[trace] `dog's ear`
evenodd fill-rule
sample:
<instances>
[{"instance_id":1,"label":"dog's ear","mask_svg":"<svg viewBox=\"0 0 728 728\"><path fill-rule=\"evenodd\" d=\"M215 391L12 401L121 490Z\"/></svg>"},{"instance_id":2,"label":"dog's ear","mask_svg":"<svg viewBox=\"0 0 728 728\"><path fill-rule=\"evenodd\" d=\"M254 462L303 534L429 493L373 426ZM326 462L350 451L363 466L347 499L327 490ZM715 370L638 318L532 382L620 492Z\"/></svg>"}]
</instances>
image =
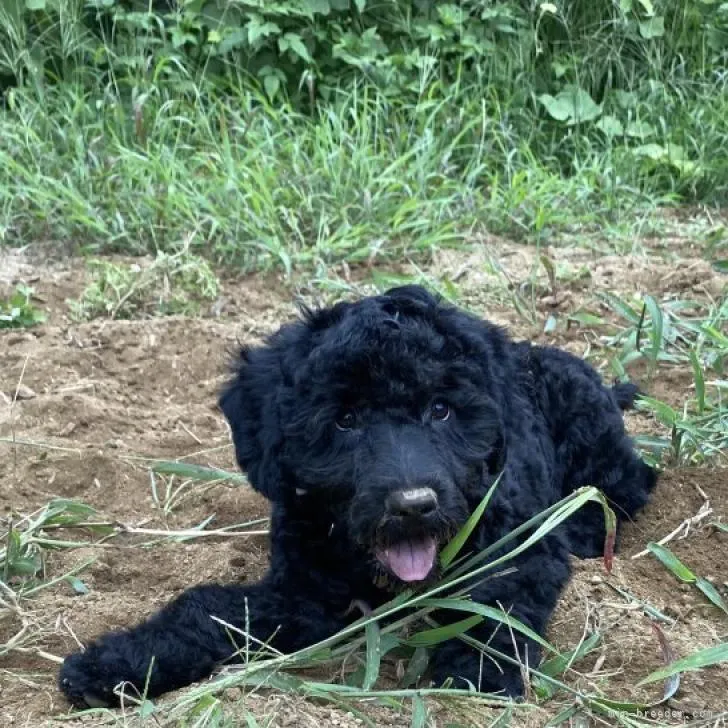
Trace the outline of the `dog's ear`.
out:
<instances>
[{"instance_id":1,"label":"dog's ear","mask_svg":"<svg viewBox=\"0 0 728 728\"><path fill-rule=\"evenodd\" d=\"M285 396L281 357L283 353L279 345L270 344L259 348L242 350L235 364L235 373L220 395L219 405L230 426L238 464L247 475L252 487L273 502L282 498L283 478L279 458L283 442L283 433L280 415L282 400Z\"/></svg>"}]
</instances>

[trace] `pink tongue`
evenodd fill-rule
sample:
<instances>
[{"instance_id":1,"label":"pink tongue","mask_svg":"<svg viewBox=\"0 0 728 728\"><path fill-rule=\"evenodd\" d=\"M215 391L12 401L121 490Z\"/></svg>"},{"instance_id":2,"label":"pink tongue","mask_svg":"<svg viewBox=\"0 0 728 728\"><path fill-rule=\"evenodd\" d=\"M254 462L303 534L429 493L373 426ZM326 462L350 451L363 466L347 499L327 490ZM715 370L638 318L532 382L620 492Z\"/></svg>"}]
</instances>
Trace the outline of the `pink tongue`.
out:
<instances>
[{"instance_id":1,"label":"pink tongue","mask_svg":"<svg viewBox=\"0 0 728 728\"><path fill-rule=\"evenodd\" d=\"M432 569L436 555L436 542L432 539L419 542L404 541L377 552L377 558L404 582L420 581L426 578Z\"/></svg>"}]
</instances>

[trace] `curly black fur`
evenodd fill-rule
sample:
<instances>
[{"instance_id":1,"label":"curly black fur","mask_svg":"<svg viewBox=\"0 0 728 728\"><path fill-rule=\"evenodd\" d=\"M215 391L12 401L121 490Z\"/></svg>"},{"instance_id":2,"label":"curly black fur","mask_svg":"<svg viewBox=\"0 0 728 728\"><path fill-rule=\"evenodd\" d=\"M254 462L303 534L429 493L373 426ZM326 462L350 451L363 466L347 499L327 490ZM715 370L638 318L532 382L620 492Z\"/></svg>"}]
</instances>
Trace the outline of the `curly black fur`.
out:
<instances>
[{"instance_id":1,"label":"curly black fur","mask_svg":"<svg viewBox=\"0 0 728 728\"><path fill-rule=\"evenodd\" d=\"M211 615L240 628L248 626L254 636L287 653L326 638L357 617L349 607L356 600L379 606L407 581L427 581L438 573L426 550L440 547L465 520L501 471L502 477L484 518L465 548L476 552L582 485L602 488L621 521L634 515L646 502L656 474L638 458L624 429L621 410L631 406L638 389L626 383L608 389L589 365L562 350L511 342L502 330L439 301L421 287L406 286L379 296L305 313L302 320L284 326L261 347L242 350L235 375L219 399L231 427L238 461L253 486L272 502L270 570L260 584L195 586L137 628L106 635L64 661L59 687L77 706L119 703L112 689L124 680L152 697L208 676L218 664L239 659L229 633ZM542 635L569 573L569 553L592 558L603 551L604 523L601 508L592 504L517 558L516 571L473 587L472 599L501 607ZM522 694L522 672L511 664L496 665L456 639L438 647L431 662L432 676L438 685L448 677L472 683L482 690ZM470 631L474 637L534 667L540 658L536 643L508 631L486 621ZM398 509L392 498L403 490L426 496L414 511ZM404 566L395 559L399 547L410 559Z\"/></svg>"}]
</instances>

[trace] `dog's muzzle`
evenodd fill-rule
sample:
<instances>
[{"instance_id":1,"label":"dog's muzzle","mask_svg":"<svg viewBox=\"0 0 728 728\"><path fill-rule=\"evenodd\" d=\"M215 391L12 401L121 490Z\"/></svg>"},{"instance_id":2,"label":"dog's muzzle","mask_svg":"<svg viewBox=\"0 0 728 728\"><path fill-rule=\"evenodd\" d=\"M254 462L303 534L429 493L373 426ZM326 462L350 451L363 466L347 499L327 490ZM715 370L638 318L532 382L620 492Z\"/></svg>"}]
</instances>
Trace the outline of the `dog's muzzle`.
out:
<instances>
[{"instance_id":1,"label":"dog's muzzle","mask_svg":"<svg viewBox=\"0 0 728 728\"><path fill-rule=\"evenodd\" d=\"M432 488L427 487L425 488L418 488L396 491L387 497L385 505L388 515L398 517L424 517L434 512L438 506L438 499L436 493Z\"/></svg>"},{"instance_id":2,"label":"dog's muzzle","mask_svg":"<svg viewBox=\"0 0 728 728\"><path fill-rule=\"evenodd\" d=\"M438 500L436 492L430 487L421 487L394 491L388 495L385 502L385 518L400 523L401 537L384 547L377 549L376 556L383 566L401 580L405 582L423 581L433 572L438 548L438 541L434 536L428 535L427 520L437 512Z\"/></svg>"}]
</instances>

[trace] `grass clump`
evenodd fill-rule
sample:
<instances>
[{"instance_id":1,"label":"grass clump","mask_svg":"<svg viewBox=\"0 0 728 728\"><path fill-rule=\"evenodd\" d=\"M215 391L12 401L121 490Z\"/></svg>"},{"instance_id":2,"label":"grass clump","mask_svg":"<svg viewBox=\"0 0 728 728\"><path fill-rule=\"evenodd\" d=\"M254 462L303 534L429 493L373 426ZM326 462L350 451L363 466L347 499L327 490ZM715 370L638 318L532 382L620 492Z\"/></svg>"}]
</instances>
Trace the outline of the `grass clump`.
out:
<instances>
[{"instance_id":1,"label":"grass clump","mask_svg":"<svg viewBox=\"0 0 728 728\"><path fill-rule=\"evenodd\" d=\"M0 300L0 329L21 328L29 328L46 321L46 315L32 303L32 297L34 292L32 288L24 285L18 285L14 293L5 301Z\"/></svg>"},{"instance_id":2,"label":"grass clump","mask_svg":"<svg viewBox=\"0 0 728 728\"><path fill-rule=\"evenodd\" d=\"M104 317L128 319L146 316L179 314L192 315L199 314L204 303L214 301L219 294L219 281L206 260L184 249L172 254L160 252L152 262L147 265L136 263L118 263L103 259L91 260L87 263L93 280L76 300L69 302L72 314L77 319L90 319Z\"/></svg>"},{"instance_id":3,"label":"grass clump","mask_svg":"<svg viewBox=\"0 0 728 728\"><path fill-rule=\"evenodd\" d=\"M643 224L657 207L683 200L719 205L728 194L726 75L715 70L725 65L728 20L716 4L669 0L662 8L646 2L594 3L561 8L551 3L429 3L313 2L239 3L218 12L189 3L168 11L154 4L132 9L117 0L95 4L93 14L73 0L40 4L12 15L0 33L0 72L12 79L0 117L0 238L14 244L34 235L71 240L92 253L168 251L193 232L198 252L224 262L254 268L273 265L283 268L416 255L461 242L481 227L541 242L564 233L628 233Z\"/></svg>"}]
</instances>

